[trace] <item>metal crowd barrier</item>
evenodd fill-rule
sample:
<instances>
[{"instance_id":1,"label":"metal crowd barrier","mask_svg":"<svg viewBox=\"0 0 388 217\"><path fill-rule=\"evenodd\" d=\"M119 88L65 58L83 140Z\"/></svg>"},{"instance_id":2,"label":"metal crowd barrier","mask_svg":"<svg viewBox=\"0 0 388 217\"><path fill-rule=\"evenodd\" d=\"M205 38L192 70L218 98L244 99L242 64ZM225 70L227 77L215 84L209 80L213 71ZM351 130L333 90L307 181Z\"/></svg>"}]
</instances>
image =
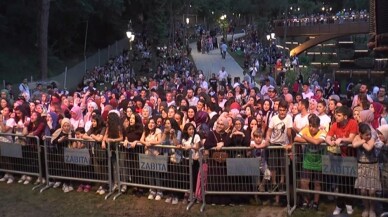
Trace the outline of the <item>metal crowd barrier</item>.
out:
<instances>
[{"instance_id":1,"label":"metal crowd barrier","mask_svg":"<svg viewBox=\"0 0 388 217\"><path fill-rule=\"evenodd\" d=\"M112 150L115 146L116 168L120 171L116 174L118 182L119 189L124 185L129 186L154 189L175 192L179 192L188 194L189 198L193 198L192 171L192 157L189 151L178 149L174 146L160 145L156 145L147 150L144 145L138 145L133 148L127 148L122 145L122 143L116 143L116 145L112 145ZM172 162L171 157L174 152L176 157L177 155L176 162ZM114 200L118 198L122 193L120 192L114 196Z\"/></svg>"},{"instance_id":2,"label":"metal crowd barrier","mask_svg":"<svg viewBox=\"0 0 388 217\"><path fill-rule=\"evenodd\" d=\"M388 185L383 183L388 183L387 177L383 175L380 176L381 171L388 169L388 168L379 168L379 163L365 164L364 169L360 169L356 150L350 146L343 146L339 148L345 148L348 156L346 157L328 152L326 144L317 145L297 143L294 143L292 151L294 159L292 164L293 168L294 198L294 205L289 212L289 216L295 210L302 196L313 198L313 194L341 197L355 199L364 199L378 201L388 203L388 196L383 194L388 192ZM368 185L376 187L376 196L369 196L361 195L359 186L363 186L366 178L370 181ZM319 187L315 187L316 183ZM356 181L358 183L356 188ZM311 190L311 183L313 186Z\"/></svg>"},{"instance_id":3,"label":"metal crowd barrier","mask_svg":"<svg viewBox=\"0 0 388 217\"><path fill-rule=\"evenodd\" d=\"M215 201L221 198L221 203L227 201L231 203L239 202L250 195L256 198L260 195L279 196L286 196L288 209L290 206L290 191L288 171L289 159L287 152L282 146L270 146L265 149L253 149L246 147L224 147L219 151L215 150L214 148L210 150L200 149L200 165L201 195L197 195L198 189L195 195L201 197L196 199L203 202L200 211L203 212L207 202L207 196L217 195L211 199ZM216 152L223 152L227 153L227 158L223 160L220 156L225 154L216 154ZM284 177L281 177L281 173L284 173ZM275 179L274 183L271 179Z\"/></svg>"},{"instance_id":4,"label":"metal crowd barrier","mask_svg":"<svg viewBox=\"0 0 388 217\"><path fill-rule=\"evenodd\" d=\"M14 174L18 174L23 175L32 176L33 179L38 178L42 179L42 161L41 156L40 141L38 137L34 136L23 136L19 134L14 134L0 133L0 171L7 173ZM34 190L41 186L34 186L33 190Z\"/></svg>"},{"instance_id":5,"label":"metal crowd barrier","mask_svg":"<svg viewBox=\"0 0 388 217\"><path fill-rule=\"evenodd\" d=\"M112 193L112 177L111 156L110 145L107 143L106 149L102 149L101 142L98 142L79 139L68 139L65 146L58 146L51 144L51 137L47 137L44 142L45 158L46 176L47 186L40 190L42 192L51 187L49 183L55 180L55 181L86 182L98 183L108 185L108 193L105 197L106 200Z\"/></svg>"}]
</instances>

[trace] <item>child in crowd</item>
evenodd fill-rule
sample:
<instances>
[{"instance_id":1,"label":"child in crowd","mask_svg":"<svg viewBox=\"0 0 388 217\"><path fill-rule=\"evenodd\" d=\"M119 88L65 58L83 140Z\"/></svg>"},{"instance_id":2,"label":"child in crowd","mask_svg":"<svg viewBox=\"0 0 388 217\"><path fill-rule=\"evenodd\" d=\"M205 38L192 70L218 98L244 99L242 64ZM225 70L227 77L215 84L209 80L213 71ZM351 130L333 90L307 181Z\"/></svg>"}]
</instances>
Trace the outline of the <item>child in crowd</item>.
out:
<instances>
[{"instance_id":1,"label":"child in crowd","mask_svg":"<svg viewBox=\"0 0 388 217\"><path fill-rule=\"evenodd\" d=\"M85 147L89 149L90 148L84 145L86 144L82 141L81 141L85 133L85 129L81 127L78 127L75 131L75 138L79 140L73 141L72 146L71 148L76 149L84 149ZM91 185L89 184L85 184L81 183L77 189L77 192L89 192L91 188ZM86 170L90 169L89 168L85 168L89 166L78 166L79 171ZM91 178L89 177L84 177L87 178Z\"/></svg>"},{"instance_id":2,"label":"child in crowd","mask_svg":"<svg viewBox=\"0 0 388 217\"><path fill-rule=\"evenodd\" d=\"M304 147L301 180L301 188L308 190L310 185L310 181L314 179L314 191L321 191L321 185L320 180L322 180L322 156L324 149L321 144L325 142L326 132L325 134L325 129L321 129L320 118L314 114L310 114L308 117L308 126L304 127L296 136L294 140L296 142L305 143L309 143ZM307 209L309 205L313 210L318 210L319 198L319 194L315 193L312 203L310 203L310 199L308 194L304 194L303 197L302 210Z\"/></svg>"},{"instance_id":3,"label":"child in crowd","mask_svg":"<svg viewBox=\"0 0 388 217\"><path fill-rule=\"evenodd\" d=\"M357 148L358 172L358 176L355 182L355 188L361 190L361 195L375 197L376 191L380 191L381 189L380 174L378 166L378 159L375 153L374 149L375 141L372 137L372 131L369 125L364 123L359 123L359 133L354 139L352 143L352 147ZM364 209L362 213L362 217L376 217L375 208L375 201L363 199Z\"/></svg>"},{"instance_id":4,"label":"child in crowd","mask_svg":"<svg viewBox=\"0 0 388 217\"><path fill-rule=\"evenodd\" d=\"M263 192L265 191L265 186L268 180L270 180L271 176L268 167L265 155L265 151L264 149L266 148L265 141L263 138L263 133L260 129L256 129L252 134L252 138L250 142L250 147L254 150L252 154L256 157L260 159L259 162L259 167L260 171L263 175L263 179L262 180L258 180L258 191Z\"/></svg>"}]
</instances>

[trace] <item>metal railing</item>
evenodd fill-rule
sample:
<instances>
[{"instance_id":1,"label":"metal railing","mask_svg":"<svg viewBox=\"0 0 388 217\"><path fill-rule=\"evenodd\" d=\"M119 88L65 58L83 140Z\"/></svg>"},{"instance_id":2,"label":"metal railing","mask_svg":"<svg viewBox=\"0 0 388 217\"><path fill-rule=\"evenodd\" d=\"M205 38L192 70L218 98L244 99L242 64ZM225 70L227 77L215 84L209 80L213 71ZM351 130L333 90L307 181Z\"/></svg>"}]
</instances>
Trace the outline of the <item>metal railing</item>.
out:
<instances>
[{"instance_id":1,"label":"metal railing","mask_svg":"<svg viewBox=\"0 0 388 217\"><path fill-rule=\"evenodd\" d=\"M387 191L382 183L387 182L386 177L380 175L381 169L378 162L363 162L362 164L356 155L356 150L350 146L341 146L346 150L347 156L342 156L339 154L334 154L328 151L326 144L316 145L298 143L294 143L292 151L294 156L293 161L294 205L289 212L290 216L296 208L298 201L302 200L304 202L313 201L310 195L324 195L333 196L341 198L362 199L377 201L388 203L388 197L382 193ZM362 194L360 190L368 190L370 188L377 192L373 195ZM310 183L314 183L314 189L310 189Z\"/></svg>"},{"instance_id":2,"label":"metal railing","mask_svg":"<svg viewBox=\"0 0 388 217\"><path fill-rule=\"evenodd\" d=\"M25 136L18 134L0 133L0 171L11 174L18 174L22 175L33 176L28 178L30 179L35 178L42 179L42 162L43 160L41 155L40 140L37 136ZM32 189L34 190L41 186L36 186Z\"/></svg>"},{"instance_id":3,"label":"metal railing","mask_svg":"<svg viewBox=\"0 0 388 217\"><path fill-rule=\"evenodd\" d=\"M282 146L271 146L266 149L261 149L257 150L246 147L224 147L219 151L212 149L210 150L200 149L200 172L199 174L201 182L201 194L197 199L203 202L200 211L203 212L207 203L206 195L222 195L219 197L230 197L221 202L235 203L232 195L252 195L257 196L261 195L286 196L287 200L287 207L289 207L290 201L290 191L288 171L289 159L287 152Z\"/></svg>"}]
</instances>

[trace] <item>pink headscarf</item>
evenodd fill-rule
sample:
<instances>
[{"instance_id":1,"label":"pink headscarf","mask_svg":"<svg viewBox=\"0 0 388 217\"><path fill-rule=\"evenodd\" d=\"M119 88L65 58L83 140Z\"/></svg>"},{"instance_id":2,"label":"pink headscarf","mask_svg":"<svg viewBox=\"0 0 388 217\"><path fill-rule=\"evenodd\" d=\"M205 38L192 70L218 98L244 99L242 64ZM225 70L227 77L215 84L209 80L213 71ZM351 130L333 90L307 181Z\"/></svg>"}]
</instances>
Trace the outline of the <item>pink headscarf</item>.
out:
<instances>
[{"instance_id":1,"label":"pink headscarf","mask_svg":"<svg viewBox=\"0 0 388 217\"><path fill-rule=\"evenodd\" d=\"M376 129L378 128L380 124L379 123L380 118L383 111L383 105L381 103L377 102L373 102L372 105L373 103L374 113L374 119L372 123L372 126Z\"/></svg>"},{"instance_id":2,"label":"pink headscarf","mask_svg":"<svg viewBox=\"0 0 388 217\"><path fill-rule=\"evenodd\" d=\"M78 120L79 120L83 118L82 111L80 107L78 106L73 106L71 110L72 113L73 111L76 115L77 116L73 119Z\"/></svg>"}]
</instances>

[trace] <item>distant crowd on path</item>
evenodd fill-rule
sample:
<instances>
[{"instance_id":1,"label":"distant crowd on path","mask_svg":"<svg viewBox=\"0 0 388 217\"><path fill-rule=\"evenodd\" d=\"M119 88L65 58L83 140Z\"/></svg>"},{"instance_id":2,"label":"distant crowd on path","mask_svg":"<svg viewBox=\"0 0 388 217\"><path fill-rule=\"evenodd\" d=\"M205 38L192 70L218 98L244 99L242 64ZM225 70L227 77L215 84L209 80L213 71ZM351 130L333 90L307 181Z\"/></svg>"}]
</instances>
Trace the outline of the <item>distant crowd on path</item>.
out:
<instances>
[{"instance_id":1,"label":"distant crowd on path","mask_svg":"<svg viewBox=\"0 0 388 217\"><path fill-rule=\"evenodd\" d=\"M354 11L356 10L349 11L343 10L336 13L329 12L329 13L324 12L319 14L312 14L308 16L291 16L286 20L276 20L274 24L276 26L283 26L287 23L287 26L307 26L323 24L333 24L335 23L340 24L350 22L358 22L362 21L367 22L369 19L369 14L366 10ZM324 8L329 9L330 8Z\"/></svg>"},{"instance_id":2,"label":"distant crowd on path","mask_svg":"<svg viewBox=\"0 0 388 217\"><path fill-rule=\"evenodd\" d=\"M372 92L366 83L349 84L347 98L340 98L338 90L329 79L324 86L318 82L319 76L305 79L300 74L293 85L276 87L276 83L271 76L264 76L262 85L254 83L255 79L246 73L241 79L232 79L224 67L207 78L201 70L196 68L188 57L184 47L175 46L166 48L165 58L152 70L153 76L141 78L135 76L132 69L130 56L127 52L110 60L105 66L97 66L86 74L84 84L75 91L61 91L51 86L45 89L39 84L33 92L27 88L26 78L19 87L20 94L12 94L9 89L1 90L1 108L0 132L36 136L42 139L51 135L51 142L60 147L68 147L67 138L76 138L94 140L101 145L101 149L105 149L107 142L122 141L125 147L132 148L137 144L141 144L149 150L152 146L160 144L177 146L192 151L194 158L193 170L199 171L198 154L199 148L245 147L260 150L279 145L286 150L290 149L294 141L318 144L327 143L327 153L338 156L345 156L349 153L341 147L344 143L350 145L349 149L356 150L356 156L360 163L358 177L343 184L359 190L364 195L375 196L377 192L382 192L385 198L388 188L388 154L388 102L385 86L373 87ZM258 186L260 191L275 191L285 186L285 170L275 170L281 161L271 161L271 156L279 154L270 152L268 156L263 156L268 166L269 172L265 170L269 176L265 186ZM160 200L164 197L166 202L177 204L179 200L187 203L188 195L173 193L166 195L158 188L148 190L148 199ZM303 177L305 189L310 187L305 184L322 174L319 161L315 168L304 168L307 175ZM338 198L334 214L338 214L346 208L347 213L352 213L353 201ZM318 210L319 196L306 195L302 201L302 208L311 207ZM73 183L59 180L50 180L50 185L57 188L62 184L64 193L74 190ZM146 44L138 42L136 48L143 58L154 58L147 51ZM374 201L364 200L364 207L369 216L374 216ZM228 196L221 196L214 200L222 204L237 203ZM12 184L15 179L15 174L5 173L0 180ZM25 175L17 178L19 183L30 184L32 177ZM78 186L77 191L90 191L93 186L83 183ZM111 83L111 87L105 86L103 90L96 90L95 82ZM257 48L252 44L245 44L239 39L232 44L243 43L244 50ZM97 193L103 195L108 190L106 185L97 186ZM128 187L124 185L118 190L116 179L114 189L125 193ZM273 205L280 205L280 196L275 196ZM0 140L9 142L11 138L3 135ZM345 189L338 185L338 193L346 193ZM315 190L323 188L322 184L315 184ZM248 64L253 68L257 66L255 61ZM83 148L80 146L71 144L70 148ZM45 181L39 179L34 183L39 183Z\"/></svg>"}]
</instances>

